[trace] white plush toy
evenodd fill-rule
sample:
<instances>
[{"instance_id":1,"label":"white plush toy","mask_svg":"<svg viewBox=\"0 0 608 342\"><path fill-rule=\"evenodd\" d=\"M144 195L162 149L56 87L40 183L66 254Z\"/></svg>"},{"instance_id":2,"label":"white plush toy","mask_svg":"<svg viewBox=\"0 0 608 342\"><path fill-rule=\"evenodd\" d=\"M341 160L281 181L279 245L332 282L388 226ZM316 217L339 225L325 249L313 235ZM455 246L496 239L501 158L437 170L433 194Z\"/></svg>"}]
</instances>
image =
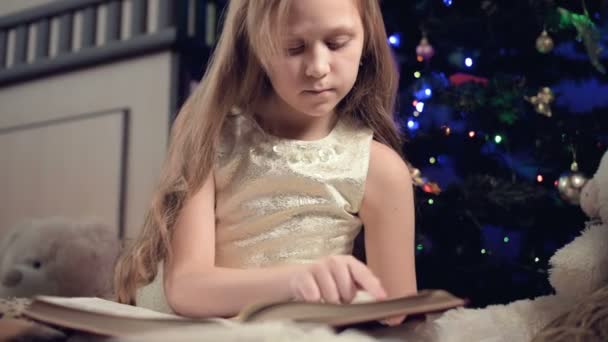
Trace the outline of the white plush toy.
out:
<instances>
[{"instance_id":1,"label":"white plush toy","mask_svg":"<svg viewBox=\"0 0 608 342\"><path fill-rule=\"evenodd\" d=\"M3 235L0 245L0 298L27 297L40 294L64 296L106 296L112 293L113 268L120 249L120 244L116 231L104 224L71 220L63 218L53 218L41 220L31 220L17 225Z\"/></svg>"}]
</instances>

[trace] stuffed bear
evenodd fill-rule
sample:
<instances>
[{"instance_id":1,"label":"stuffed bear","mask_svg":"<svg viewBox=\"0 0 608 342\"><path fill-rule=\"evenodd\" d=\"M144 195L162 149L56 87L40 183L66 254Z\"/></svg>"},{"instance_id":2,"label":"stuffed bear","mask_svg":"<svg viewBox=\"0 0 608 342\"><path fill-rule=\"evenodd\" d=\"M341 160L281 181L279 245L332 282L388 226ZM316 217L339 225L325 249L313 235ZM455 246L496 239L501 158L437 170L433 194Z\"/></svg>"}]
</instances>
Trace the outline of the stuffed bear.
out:
<instances>
[{"instance_id":1,"label":"stuffed bear","mask_svg":"<svg viewBox=\"0 0 608 342\"><path fill-rule=\"evenodd\" d=\"M120 249L118 234L108 226L100 223L70 220L65 218L52 218L48 219L32 220L17 225L4 234L0 244L0 298L29 297L36 295L79 296L95 296L102 297L111 295L112 289L113 268Z\"/></svg>"}]
</instances>

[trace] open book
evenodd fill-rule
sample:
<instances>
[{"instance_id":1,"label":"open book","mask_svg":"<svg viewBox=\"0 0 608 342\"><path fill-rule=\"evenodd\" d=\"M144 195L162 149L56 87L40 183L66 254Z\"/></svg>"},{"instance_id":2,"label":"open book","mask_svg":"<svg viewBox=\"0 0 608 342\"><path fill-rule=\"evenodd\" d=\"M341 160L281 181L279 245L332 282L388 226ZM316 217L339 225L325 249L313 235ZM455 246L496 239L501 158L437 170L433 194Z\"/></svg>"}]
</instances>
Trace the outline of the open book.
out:
<instances>
[{"instance_id":1,"label":"open book","mask_svg":"<svg viewBox=\"0 0 608 342\"><path fill-rule=\"evenodd\" d=\"M125 336L162 329L204 324L224 324L229 326L234 324L275 320L291 320L299 322L324 323L336 327L372 321L398 315L417 315L441 311L465 305L465 301L443 290L421 290L416 295L386 300L360 303L340 304L297 302L283 302L251 305L242 310L238 316L229 319L215 318L197 320L153 311L97 298L82 297L78 298L69 298L45 296L35 297L29 308L24 312L25 316L41 322L56 326L95 334L111 336Z\"/></svg>"}]
</instances>

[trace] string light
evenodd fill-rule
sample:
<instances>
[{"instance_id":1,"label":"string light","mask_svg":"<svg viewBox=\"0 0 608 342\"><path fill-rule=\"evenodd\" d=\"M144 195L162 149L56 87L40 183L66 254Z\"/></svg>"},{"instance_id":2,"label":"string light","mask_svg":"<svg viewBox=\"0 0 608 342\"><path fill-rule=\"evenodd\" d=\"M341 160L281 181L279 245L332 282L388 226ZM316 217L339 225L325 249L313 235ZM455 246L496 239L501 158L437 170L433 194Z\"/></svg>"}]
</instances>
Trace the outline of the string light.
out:
<instances>
[{"instance_id":1,"label":"string light","mask_svg":"<svg viewBox=\"0 0 608 342\"><path fill-rule=\"evenodd\" d=\"M535 257L534 260L537 264L540 260L538 257Z\"/></svg>"},{"instance_id":2,"label":"string light","mask_svg":"<svg viewBox=\"0 0 608 342\"><path fill-rule=\"evenodd\" d=\"M416 120L410 119L407 121L407 125L408 129L413 130L417 130L419 128L419 124Z\"/></svg>"},{"instance_id":3,"label":"string light","mask_svg":"<svg viewBox=\"0 0 608 342\"><path fill-rule=\"evenodd\" d=\"M468 135L470 138L474 138L476 134L476 132L474 131L469 131Z\"/></svg>"},{"instance_id":4,"label":"string light","mask_svg":"<svg viewBox=\"0 0 608 342\"><path fill-rule=\"evenodd\" d=\"M420 114L420 112L416 111L414 111L413 114L414 117L418 117Z\"/></svg>"},{"instance_id":5,"label":"string light","mask_svg":"<svg viewBox=\"0 0 608 342\"><path fill-rule=\"evenodd\" d=\"M494 138L494 140L496 144L500 144L501 143L503 139L501 135L496 135Z\"/></svg>"},{"instance_id":6,"label":"string light","mask_svg":"<svg viewBox=\"0 0 608 342\"><path fill-rule=\"evenodd\" d=\"M395 34L390 35L388 39L389 44L395 47L399 47L401 44L401 36L399 33L395 33Z\"/></svg>"},{"instance_id":7,"label":"string light","mask_svg":"<svg viewBox=\"0 0 608 342\"><path fill-rule=\"evenodd\" d=\"M428 204L431 205L435 204L434 203L434 201L432 198L428 200Z\"/></svg>"},{"instance_id":8,"label":"string light","mask_svg":"<svg viewBox=\"0 0 608 342\"><path fill-rule=\"evenodd\" d=\"M438 189L440 192L440 188L439 190L438 185L431 183L427 183L423 185L422 188L424 192L429 193L438 194Z\"/></svg>"},{"instance_id":9,"label":"string light","mask_svg":"<svg viewBox=\"0 0 608 342\"><path fill-rule=\"evenodd\" d=\"M424 61L424 57L423 57L419 55L417 57L417 61L419 62L423 62Z\"/></svg>"},{"instance_id":10,"label":"string light","mask_svg":"<svg viewBox=\"0 0 608 342\"><path fill-rule=\"evenodd\" d=\"M540 173L539 175L537 175L536 179L538 183L539 181L539 183L543 182L544 179L542 175Z\"/></svg>"},{"instance_id":11,"label":"string light","mask_svg":"<svg viewBox=\"0 0 608 342\"><path fill-rule=\"evenodd\" d=\"M428 88L426 89L425 90L425 95L429 96L429 98L432 94L432 90Z\"/></svg>"},{"instance_id":12,"label":"string light","mask_svg":"<svg viewBox=\"0 0 608 342\"><path fill-rule=\"evenodd\" d=\"M415 106L417 111L419 112L423 112L424 108L424 102L417 102Z\"/></svg>"},{"instance_id":13,"label":"string light","mask_svg":"<svg viewBox=\"0 0 608 342\"><path fill-rule=\"evenodd\" d=\"M414 73L414 77L417 78L417 79L421 77L421 73L419 71L415 71Z\"/></svg>"},{"instance_id":14,"label":"string light","mask_svg":"<svg viewBox=\"0 0 608 342\"><path fill-rule=\"evenodd\" d=\"M424 248L425 247L421 244L418 244L416 248L418 251L422 251Z\"/></svg>"},{"instance_id":15,"label":"string light","mask_svg":"<svg viewBox=\"0 0 608 342\"><path fill-rule=\"evenodd\" d=\"M486 254L486 249L481 249L481 254Z\"/></svg>"},{"instance_id":16,"label":"string light","mask_svg":"<svg viewBox=\"0 0 608 342\"><path fill-rule=\"evenodd\" d=\"M447 5L445 6L450 7L452 5L453 1L451 0L443 0L444 5Z\"/></svg>"},{"instance_id":17,"label":"string light","mask_svg":"<svg viewBox=\"0 0 608 342\"><path fill-rule=\"evenodd\" d=\"M469 57L468 56L465 60L465 66L470 68L470 66L471 68L473 64L473 60Z\"/></svg>"},{"instance_id":18,"label":"string light","mask_svg":"<svg viewBox=\"0 0 608 342\"><path fill-rule=\"evenodd\" d=\"M430 164L435 164L436 162L436 158L434 157L430 157L429 160Z\"/></svg>"},{"instance_id":19,"label":"string light","mask_svg":"<svg viewBox=\"0 0 608 342\"><path fill-rule=\"evenodd\" d=\"M508 243L510 239L508 238L510 237L506 236L503 238L503 242L506 243Z\"/></svg>"}]
</instances>

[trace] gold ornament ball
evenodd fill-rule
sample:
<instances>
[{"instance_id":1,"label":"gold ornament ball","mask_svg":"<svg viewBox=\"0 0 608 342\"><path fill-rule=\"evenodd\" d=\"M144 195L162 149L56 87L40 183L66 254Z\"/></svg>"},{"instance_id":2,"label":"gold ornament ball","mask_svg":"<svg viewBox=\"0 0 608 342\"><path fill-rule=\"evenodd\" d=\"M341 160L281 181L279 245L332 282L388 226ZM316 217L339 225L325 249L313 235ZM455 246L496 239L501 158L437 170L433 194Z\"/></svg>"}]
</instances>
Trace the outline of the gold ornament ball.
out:
<instances>
[{"instance_id":1,"label":"gold ornament ball","mask_svg":"<svg viewBox=\"0 0 608 342\"><path fill-rule=\"evenodd\" d=\"M413 168L411 172L412 176L412 177L417 178L419 178L421 175L421 171L417 168Z\"/></svg>"},{"instance_id":2,"label":"gold ornament ball","mask_svg":"<svg viewBox=\"0 0 608 342\"><path fill-rule=\"evenodd\" d=\"M546 30L545 29L537 39L536 42L536 48L539 52L544 54L548 53L553 50L554 44L554 43L552 39L548 34Z\"/></svg>"},{"instance_id":3,"label":"gold ornament ball","mask_svg":"<svg viewBox=\"0 0 608 342\"><path fill-rule=\"evenodd\" d=\"M418 186L420 186L424 184L424 180L422 178L421 171L417 168L413 168L411 171L411 176L414 184Z\"/></svg>"},{"instance_id":4,"label":"gold ornament ball","mask_svg":"<svg viewBox=\"0 0 608 342\"><path fill-rule=\"evenodd\" d=\"M578 205L580 201L580 195L581 191L587 180L587 178L580 173L576 172L568 173L563 175L559 178L557 187L560 194L563 199L573 205Z\"/></svg>"},{"instance_id":5,"label":"gold ornament ball","mask_svg":"<svg viewBox=\"0 0 608 342\"><path fill-rule=\"evenodd\" d=\"M571 171L576 172L578 171L578 163L575 161L573 161L570 167Z\"/></svg>"}]
</instances>

